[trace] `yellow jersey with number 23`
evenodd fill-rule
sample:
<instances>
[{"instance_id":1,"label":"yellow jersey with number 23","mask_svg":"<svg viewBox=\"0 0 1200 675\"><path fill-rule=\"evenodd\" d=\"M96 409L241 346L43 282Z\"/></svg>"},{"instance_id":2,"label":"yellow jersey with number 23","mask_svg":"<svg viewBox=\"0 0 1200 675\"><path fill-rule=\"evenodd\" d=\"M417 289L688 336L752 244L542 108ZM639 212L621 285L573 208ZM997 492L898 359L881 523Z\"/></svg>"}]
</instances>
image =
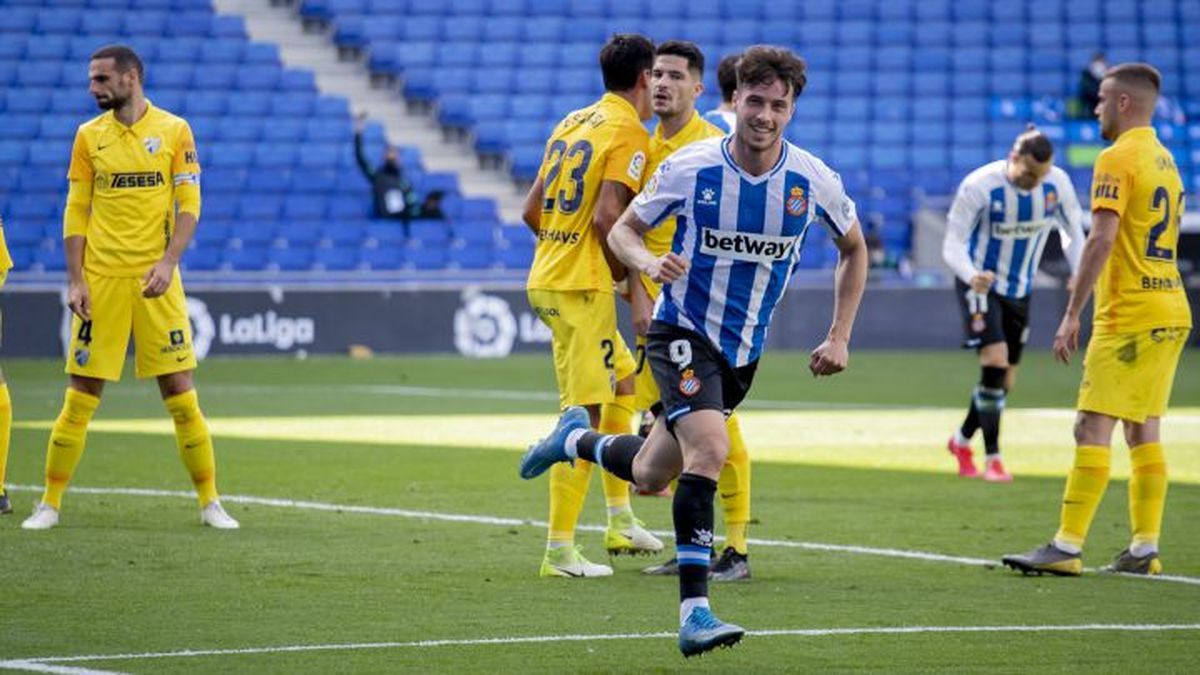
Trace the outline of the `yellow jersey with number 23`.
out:
<instances>
[{"instance_id":1,"label":"yellow jersey with number 23","mask_svg":"<svg viewBox=\"0 0 1200 675\"><path fill-rule=\"evenodd\" d=\"M625 184L634 194L640 190L645 172L648 136L633 105L616 94L606 93L597 103L569 114L556 127L547 144L539 175L544 187L542 209L535 256L526 285L530 289L565 291L591 290L612 294L613 278L592 224L601 183L607 180Z\"/></svg>"}]
</instances>

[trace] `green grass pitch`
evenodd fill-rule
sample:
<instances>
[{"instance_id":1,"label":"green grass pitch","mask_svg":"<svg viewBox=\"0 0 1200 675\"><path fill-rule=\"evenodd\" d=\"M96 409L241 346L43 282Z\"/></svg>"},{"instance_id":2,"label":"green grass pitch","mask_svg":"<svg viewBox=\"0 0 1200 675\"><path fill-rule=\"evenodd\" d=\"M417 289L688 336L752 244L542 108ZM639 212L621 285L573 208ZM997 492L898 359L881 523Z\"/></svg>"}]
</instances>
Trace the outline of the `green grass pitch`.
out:
<instances>
[{"instance_id":1,"label":"green grass pitch","mask_svg":"<svg viewBox=\"0 0 1200 675\"><path fill-rule=\"evenodd\" d=\"M959 420L977 370L969 353L859 352L845 375L814 381L802 353L768 353L742 415L753 466L752 581L711 587L716 613L753 631L738 647L684 662L674 644L677 590L674 580L640 575L650 559L617 559L613 578L580 581L537 578L547 501L546 480L520 481L515 474L519 451L552 423L556 401L549 359L543 355L479 362L447 357L374 359L231 359L206 362L198 373L199 394L216 438L220 489L243 529L228 533L203 529L155 387L131 377L107 390L57 529L26 533L18 527L38 496L48 428L59 408L65 379L57 361L5 361L16 417L8 479L17 513L0 519L0 668L140 673L663 672L682 670L768 672L1179 672L1192 671L1200 638L1200 383L1200 358L1185 353L1163 434L1172 477L1161 549L1168 581L1089 574L1077 579L1023 577L983 562L1042 544L1052 535L1071 448L1072 405L1080 367L1052 364L1047 353L1029 354L1006 412L1003 441L1013 485L957 479L943 442ZM1085 550L1085 565L1098 568L1127 543L1126 482L1129 458L1116 435L1113 479ZM654 530L670 530L669 500L638 497L635 510ZM602 493L596 478L581 523L603 525ZM603 560L602 532L586 528L577 538L593 560ZM927 559L886 554L883 549L934 554Z\"/></svg>"}]
</instances>

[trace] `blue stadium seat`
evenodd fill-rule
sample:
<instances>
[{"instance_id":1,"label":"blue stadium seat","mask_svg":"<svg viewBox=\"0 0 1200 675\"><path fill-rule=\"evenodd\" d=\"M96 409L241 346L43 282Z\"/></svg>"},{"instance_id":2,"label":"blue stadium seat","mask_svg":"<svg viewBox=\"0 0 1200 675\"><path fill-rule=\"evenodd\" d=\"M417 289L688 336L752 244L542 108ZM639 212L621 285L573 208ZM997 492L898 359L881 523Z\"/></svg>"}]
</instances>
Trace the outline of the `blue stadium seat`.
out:
<instances>
[{"instance_id":1,"label":"blue stadium seat","mask_svg":"<svg viewBox=\"0 0 1200 675\"><path fill-rule=\"evenodd\" d=\"M321 225L320 233L321 239L331 245L338 246L347 246L356 245L363 240L365 229L361 221L340 219L333 222L325 223ZM335 201L331 207L331 215L333 210L332 206L339 203ZM358 218L366 217L359 213Z\"/></svg>"},{"instance_id":2,"label":"blue stadium seat","mask_svg":"<svg viewBox=\"0 0 1200 675\"><path fill-rule=\"evenodd\" d=\"M227 221L217 220L205 217L197 227L194 242L198 247L223 247L231 236L231 224Z\"/></svg>"},{"instance_id":3,"label":"blue stadium seat","mask_svg":"<svg viewBox=\"0 0 1200 675\"><path fill-rule=\"evenodd\" d=\"M310 116L315 106L316 97L292 93L281 93L272 95L271 106L271 115L277 117L297 117L306 118Z\"/></svg>"},{"instance_id":4,"label":"blue stadium seat","mask_svg":"<svg viewBox=\"0 0 1200 675\"><path fill-rule=\"evenodd\" d=\"M265 246L251 246L253 247L225 248L222 253L222 266L237 271L256 271L261 270L266 266L267 254Z\"/></svg>"},{"instance_id":5,"label":"blue stadium seat","mask_svg":"<svg viewBox=\"0 0 1200 675\"><path fill-rule=\"evenodd\" d=\"M282 70L279 66L271 65L259 65L255 66L246 66L237 70L235 80L236 88L248 91L263 92L274 90L278 85ZM200 84L200 77L197 73L196 78L197 84Z\"/></svg>"},{"instance_id":6,"label":"blue stadium seat","mask_svg":"<svg viewBox=\"0 0 1200 675\"><path fill-rule=\"evenodd\" d=\"M66 269L65 258L62 250L57 248L48 248L40 247L35 250L33 261L33 265L47 272L60 272Z\"/></svg>"},{"instance_id":7,"label":"blue stadium seat","mask_svg":"<svg viewBox=\"0 0 1200 675\"><path fill-rule=\"evenodd\" d=\"M465 245L461 247L449 249L449 267L467 270L478 270L490 268L494 264L492 251L490 247L477 245Z\"/></svg>"},{"instance_id":8,"label":"blue stadium seat","mask_svg":"<svg viewBox=\"0 0 1200 675\"><path fill-rule=\"evenodd\" d=\"M242 206L239 210L240 218L232 223L230 234L230 242L239 242L242 247L253 247L264 246L274 241L277 237L275 224L271 221L274 217L265 210L261 211L261 215L269 220L254 220L255 216L260 214L258 210L245 208L245 200L243 199Z\"/></svg>"},{"instance_id":9,"label":"blue stadium seat","mask_svg":"<svg viewBox=\"0 0 1200 675\"><path fill-rule=\"evenodd\" d=\"M267 252L266 269L282 271L303 271L312 267L314 259L314 252L312 248L300 246L296 247L290 246L286 247L272 247Z\"/></svg>"},{"instance_id":10,"label":"blue stadium seat","mask_svg":"<svg viewBox=\"0 0 1200 675\"><path fill-rule=\"evenodd\" d=\"M315 269L330 271L347 271L357 268L359 264L359 256L357 248L336 246L334 247L318 247L315 251L313 267Z\"/></svg>"},{"instance_id":11,"label":"blue stadium seat","mask_svg":"<svg viewBox=\"0 0 1200 675\"><path fill-rule=\"evenodd\" d=\"M250 90L240 92L228 99L228 114L237 117L265 117L269 115L272 101L270 92Z\"/></svg>"},{"instance_id":12,"label":"blue stadium seat","mask_svg":"<svg viewBox=\"0 0 1200 675\"><path fill-rule=\"evenodd\" d=\"M360 253L361 264L364 268L372 270L396 270L402 268L406 262L405 252L402 248L395 246L381 246L377 247L364 247Z\"/></svg>"},{"instance_id":13,"label":"blue stadium seat","mask_svg":"<svg viewBox=\"0 0 1200 675\"><path fill-rule=\"evenodd\" d=\"M194 246L186 251L182 260L182 265L185 270L204 271L210 271L218 269L222 261L222 252L220 248L214 247L204 247Z\"/></svg>"},{"instance_id":14,"label":"blue stadium seat","mask_svg":"<svg viewBox=\"0 0 1200 675\"><path fill-rule=\"evenodd\" d=\"M278 48L275 44L270 43L248 42L244 51L243 60L245 64L277 65L281 64Z\"/></svg>"}]
</instances>

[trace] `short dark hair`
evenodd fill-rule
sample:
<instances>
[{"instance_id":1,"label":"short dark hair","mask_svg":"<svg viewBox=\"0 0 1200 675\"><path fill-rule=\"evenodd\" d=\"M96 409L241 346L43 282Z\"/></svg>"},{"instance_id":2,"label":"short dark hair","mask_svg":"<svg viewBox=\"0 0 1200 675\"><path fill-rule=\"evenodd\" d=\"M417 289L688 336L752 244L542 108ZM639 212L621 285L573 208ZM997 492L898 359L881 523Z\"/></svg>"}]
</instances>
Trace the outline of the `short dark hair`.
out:
<instances>
[{"instance_id":1,"label":"short dark hair","mask_svg":"<svg viewBox=\"0 0 1200 675\"><path fill-rule=\"evenodd\" d=\"M120 73L128 72L131 68L137 70L139 81L144 82L144 66L142 60L132 48L121 44L114 44L101 47L91 55L91 60L114 58L115 69Z\"/></svg>"},{"instance_id":2,"label":"short dark hair","mask_svg":"<svg viewBox=\"0 0 1200 675\"><path fill-rule=\"evenodd\" d=\"M667 55L680 57L686 59L689 69L699 77L703 76L705 61L703 53L699 47L694 42L683 40L671 40L658 44L656 51L657 56Z\"/></svg>"},{"instance_id":3,"label":"short dark hair","mask_svg":"<svg viewBox=\"0 0 1200 675\"><path fill-rule=\"evenodd\" d=\"M738 79L737 76L737 66L742 55L740 53L728 55L722 58L718 65L717 72L717 78L722 97L725 102L732 102L733 95L737 88Z\"/></svg>"},{"instance_id":4,"label":"short dark hair","mask_svg":"<svg viewBox=\"0 0 1200 675\"><path fill-rule=\"evenodd\" d=\"M599 60L602 72L605 91L627 91L635 86L641 73L652 68L655 55L654 43L648 38L638 34L614 34L600 51Z\"/></svg>"},{"instance_id":5,"label":"short dark hair","mask_svg":"<svg viewBox=\"0 0 1200 675\"><path fill-rule=\"evenodd\" d=\"M1018 156L1031 156L1036 162L1043 163L1052 160L1054 153L1053 141L1035 126L1031 124L1018 136L1014 144L1014 150Z\"/></svg>"},{"instance_id":6,"label":"short dark hair","mask_svg":"<svg viewBox=\"0 0 1200 675\"><path fill-rule=\"evenodd\" d=\"M1152 88L1156 95L1161 91L1161 84L1162 78L1160 72L1152 66L1146 63L1123 63L1109 69L1104 76L1105 79L1113 78L1123 85L1131 85Z\"/></svg>"},{"instance_id":7,"label":"short dark hair","mask_svg":"<svg viewBox=\"0 0 1200 675\"><path fill-rule=\"evenodd\" d=\"M791 90L792 99L799 97L807 81L805 61L786 48L764 45L755 45L744 51L736 67L738 88L748 85L769 85L778 80Z\"/></svg>"}]
</instances>

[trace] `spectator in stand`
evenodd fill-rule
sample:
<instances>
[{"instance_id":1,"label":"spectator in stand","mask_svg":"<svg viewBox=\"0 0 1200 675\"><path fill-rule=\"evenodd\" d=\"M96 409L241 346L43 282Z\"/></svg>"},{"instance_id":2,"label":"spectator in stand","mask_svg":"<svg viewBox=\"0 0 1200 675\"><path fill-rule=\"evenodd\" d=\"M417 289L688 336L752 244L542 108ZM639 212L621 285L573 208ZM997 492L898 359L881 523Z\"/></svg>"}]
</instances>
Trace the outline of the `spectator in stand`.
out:
<instances>
[{"instance_id":1,"label":"spectator in stand","mask_svg":"<svg viewBox=\"0 0 1200 675\"><path fill-rule=\"evenodd\" d=\"M373 169L368 162L363 145L363 130L366 120L366 114L360 114L355 119L354 140L356 159L360 169L372 186L373 194L373 217L383 219L393 219L401 221L406 237L409 233L409 223L414 207L420 210L415 192L404 176L399 162L397 148L389 144L386 148L383 162Z\"/></svg>"},{"instance_id":2,"label":"spectator in stand","mask_svg":"<svg viewBox=\"0 0 1200 675\"><path fill-rule=\"evenodd\" d=\"M1079 117L1091 118L1095 116L1094 112L1099 101L1099 91L1100 83L1109 67L1103 52L1096 51L1093 55L1089 64L1081 73L1080 77L1079 94L1080 108Z\"/></svg>"}]
</instances>

